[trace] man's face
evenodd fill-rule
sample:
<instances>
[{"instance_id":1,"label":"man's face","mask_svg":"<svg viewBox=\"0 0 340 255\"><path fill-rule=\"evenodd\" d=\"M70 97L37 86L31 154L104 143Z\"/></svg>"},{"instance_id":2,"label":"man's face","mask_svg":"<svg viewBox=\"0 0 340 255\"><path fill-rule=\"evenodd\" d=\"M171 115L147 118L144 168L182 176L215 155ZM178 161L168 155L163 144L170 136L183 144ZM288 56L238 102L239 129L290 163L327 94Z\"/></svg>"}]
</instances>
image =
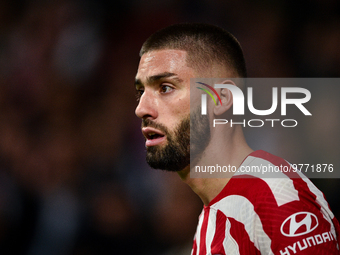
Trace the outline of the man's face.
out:
<instances>
[{"instance_id":1,"label":"man's face","mask_svg":"<svg viewBox=\"0 0 340 255\"><path fill-rule=\"evenodd\" d=\"M142 132L146 139L147 161L151 167L161 169L173 171L180 171L190 164L190 78L194 78L194 70L187 66L186 60L187 52L180 50L174 50L166 49L145 53L141 58L136 77L136 87L139 98L139 102L135 112L138 117L142 119Z\"/></svg>"}]
</instances>

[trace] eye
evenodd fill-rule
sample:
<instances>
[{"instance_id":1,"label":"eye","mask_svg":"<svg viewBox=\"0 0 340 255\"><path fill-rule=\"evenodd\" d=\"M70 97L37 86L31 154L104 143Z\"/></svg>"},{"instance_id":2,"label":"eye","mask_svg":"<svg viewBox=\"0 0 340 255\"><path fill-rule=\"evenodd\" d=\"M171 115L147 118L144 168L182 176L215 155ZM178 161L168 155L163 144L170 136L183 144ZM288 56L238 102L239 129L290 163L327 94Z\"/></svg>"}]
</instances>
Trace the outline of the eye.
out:
<instances>
[{"instance_id":1,"label":"eye","mask_svg":"<svg viewBox=\"0 0 340 255\"><path fill-rule=\"evenodd\" d=\"M161 85L161 93L168 93L172 91L173 89L171 86L167 85Z\"/></svg>"},{"instance_id":2,"label":"eye","mask_svg":"<svg viewBox=\"0 0 340 255\"><path fill-rule=\"evenodd\" d=\"M142 89L137 89L136 92L136 96L135 94L137 101L139 101L144 92L144 89L140 88Z\"/></svg>"}]
</instances>

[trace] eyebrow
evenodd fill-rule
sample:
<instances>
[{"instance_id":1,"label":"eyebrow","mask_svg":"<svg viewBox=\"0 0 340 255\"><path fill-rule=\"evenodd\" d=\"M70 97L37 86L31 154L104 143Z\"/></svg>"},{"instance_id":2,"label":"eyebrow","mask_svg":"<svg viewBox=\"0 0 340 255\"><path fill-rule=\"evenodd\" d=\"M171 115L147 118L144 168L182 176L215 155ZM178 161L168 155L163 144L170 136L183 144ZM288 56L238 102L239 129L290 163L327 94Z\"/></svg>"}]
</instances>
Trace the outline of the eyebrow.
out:
<instances>
[{"instance_id":1,"label":"eyebrow","mask_svg":"<svg viewBox=\"0 0 340 255\"><path fill-rule=\"evenodd\" d=\"M172 78L177 81L179 82L183 82L183 80L179 78L178 78L176 73L165 72L163 73L162 73L147 77L147 84L152 84L162 79L167 78ZM135 86L139 85L143 85L142 81L140 79L136 79L135 82Z\"/></svg>"}]
</instances>

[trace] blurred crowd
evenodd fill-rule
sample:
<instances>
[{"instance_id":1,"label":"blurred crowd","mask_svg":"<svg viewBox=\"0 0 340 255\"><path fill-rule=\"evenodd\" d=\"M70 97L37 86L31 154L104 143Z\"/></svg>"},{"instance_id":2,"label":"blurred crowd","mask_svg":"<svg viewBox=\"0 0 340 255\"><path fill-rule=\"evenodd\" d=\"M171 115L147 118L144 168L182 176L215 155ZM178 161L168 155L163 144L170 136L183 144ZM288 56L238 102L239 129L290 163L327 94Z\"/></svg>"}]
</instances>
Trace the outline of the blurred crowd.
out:
<instances>
[{"instance_id":1,"label":"blurred crowd","mask_svg":"<svg viewBox=\"0 0 340 255\"><path fill-rule=\"evenodd\" d=\"M340 77L340 2L336 0L258 1L188 0L143 1L139 0L87 0L83 1L69 0L1 0L0 5L0 254L47 255L164 254L189 254L194 233L202 204L196 195L174 174L152 170L145 164L145 150L140 128L140 120L133 114L136 106L134 80L139 60L138 53L143 41L156 30L171 24L181 22L208 22L224 27L237 37L243 47L247 63L249 77ZM333 163L340 167L339 152L339 128L340 104L338 98L340 88L325 92L319 87L312 90L323 99L310 106L324 119L314 118L302 124L302 128L286 137L279 132L247 131L252 147L263 149L302 163ZM324 191L335 214L340 217L338 193L340 188L338 179L313 180Z\"/></svg>"}]
</instances>

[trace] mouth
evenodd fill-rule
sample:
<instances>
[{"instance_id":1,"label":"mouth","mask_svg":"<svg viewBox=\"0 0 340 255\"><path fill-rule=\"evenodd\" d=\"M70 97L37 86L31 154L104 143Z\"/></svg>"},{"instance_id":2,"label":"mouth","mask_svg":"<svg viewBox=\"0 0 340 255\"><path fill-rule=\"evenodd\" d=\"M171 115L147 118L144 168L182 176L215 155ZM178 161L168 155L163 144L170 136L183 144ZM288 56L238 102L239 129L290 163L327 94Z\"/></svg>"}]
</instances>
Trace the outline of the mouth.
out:
<instances>
[{"instance_id":1,"label":"mouth","mask_svg":"<svg viewBox=\"0 0 340 255\"><path fill-rule=\"evenodd\" d=\"M158 145L164 142L165 142L166 138L165 134L162 132L154 128L148 127L144 127L146 128L142 128L142 132L146 140L145 146L148 147Z\"/></svg>"}]
</instances>

